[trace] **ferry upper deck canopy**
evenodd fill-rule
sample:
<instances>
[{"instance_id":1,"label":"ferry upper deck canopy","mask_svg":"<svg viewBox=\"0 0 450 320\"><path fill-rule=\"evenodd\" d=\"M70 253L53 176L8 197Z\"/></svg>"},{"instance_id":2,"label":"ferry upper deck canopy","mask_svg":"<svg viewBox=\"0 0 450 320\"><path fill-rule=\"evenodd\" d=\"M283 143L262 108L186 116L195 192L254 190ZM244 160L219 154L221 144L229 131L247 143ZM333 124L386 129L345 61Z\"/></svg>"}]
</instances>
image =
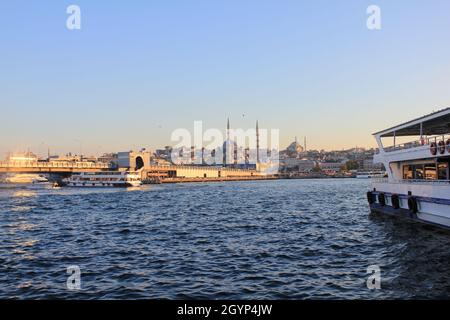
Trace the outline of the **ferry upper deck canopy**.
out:
<instances>
[{"instance_id":1,"label":"ferry upper deck canopy","mask_svg":"<svg viewBox=\"0 0 450 320\"><path fill-rule=\"evenodd\" d=\"M450 133L450 107L438 111L394 127L377 132L372 135L376 136L384 137L417 136L425 136L442 135Z\"/></svg>"}]
</instances>

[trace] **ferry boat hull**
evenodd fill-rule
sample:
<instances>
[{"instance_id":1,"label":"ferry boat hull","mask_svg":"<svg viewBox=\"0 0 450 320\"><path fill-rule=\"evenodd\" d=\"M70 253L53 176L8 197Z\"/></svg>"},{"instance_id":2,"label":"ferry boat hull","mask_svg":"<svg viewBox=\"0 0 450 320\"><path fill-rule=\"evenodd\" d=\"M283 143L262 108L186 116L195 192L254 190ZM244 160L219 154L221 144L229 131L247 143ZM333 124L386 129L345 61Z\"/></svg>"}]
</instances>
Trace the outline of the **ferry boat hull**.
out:
<instances>
[{"instance_id":1,"label":"ferry boat hull","mask_svg":"<svg viewBox=\"0 0 450 320\"><path fill-rule=\"evenodd\" d=\"M372 213L378 213L387 214L393 216L411 219L418 222L421 222L450 229L450 199L438 198L426 196L413 196L411 192L402 193L394 192L396 193L381 191L373 191L368 194L368 198L373 197L369 202L370 208ZM395 204L395 197L398 197L398 202L396 206ZM411 199L414 199L415 204L411 205ZM384 199L380 200L380 194ZM421 194L428 194L425 192Z\"/></svg>"},{"instance_id":2,"label":"ferry boat hull","mask_svg":"<svg viewBox=\"0 0 450 320\"><path fill-rule=\"evenodd\" d=\"M139 181L139 183L135 182L119 183L113 183L115 184L107 183L90 183L70 182L66 182L65 186L72 187L80 187L87 188L85 187L98 188L121 188L134 187L138 187L142 185Z\"/></svg>"}]
</instances>

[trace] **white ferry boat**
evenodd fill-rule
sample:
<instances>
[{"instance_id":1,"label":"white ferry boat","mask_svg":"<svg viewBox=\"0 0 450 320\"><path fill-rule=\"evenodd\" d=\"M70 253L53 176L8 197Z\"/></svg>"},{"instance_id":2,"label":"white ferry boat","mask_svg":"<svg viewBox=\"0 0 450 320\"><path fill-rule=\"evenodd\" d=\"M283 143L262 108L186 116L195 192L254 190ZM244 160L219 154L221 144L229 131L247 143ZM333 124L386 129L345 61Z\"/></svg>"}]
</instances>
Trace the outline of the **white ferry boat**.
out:
<instances>
[{"instance_id":1,"label":"white ferry boat","mask_svg":"<svg viewBox=\"0 0 450 320\"><path fill-rule=\"evenodd\" d=\"M450 108L442 110L374 134L380 151L374 156L374 162L383 163L388 174L388 178L377 178L372 180L373 190L368 192L367 196L371 211L406 217L422 222L443 227L450 228L450 179L449 175L450 153ZM391 146L387 146L386 140L392 141Z\"/></svg>"},{"instance_id":2,"label":"white ferry boat","mask_svg":"<svg viewBox=\"0 0 450 320\"><path fill-rule=\"evenodd\" d=\"M73 174L70 178L66 179L64 182L67 186L74 187L136 187L142 184L140 172L124 171L97 171L95 172L85 172L77 174Z\"/></svg>"}]
</instances>

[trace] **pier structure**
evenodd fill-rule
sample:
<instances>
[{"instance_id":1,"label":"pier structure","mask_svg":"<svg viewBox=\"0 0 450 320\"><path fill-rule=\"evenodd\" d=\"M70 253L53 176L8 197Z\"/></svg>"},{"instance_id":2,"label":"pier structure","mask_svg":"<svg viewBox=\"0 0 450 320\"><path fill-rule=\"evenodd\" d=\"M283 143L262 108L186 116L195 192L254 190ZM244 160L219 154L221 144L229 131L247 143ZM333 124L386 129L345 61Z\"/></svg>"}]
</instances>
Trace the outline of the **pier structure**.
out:
<instances>
[{"instance_id":1,"label":"pier structure","mask_svg":"<svg viewBox=\"0 0 450 320\"><path fill-rule=\"evenodd\" d=\"M261 180L276 179L277 177L273 175L265 175L255 170L247 169L242 169L222 167L204 166L186 166L174 165L172 166L149 166L142 169L142 181L149 183L167 183L190 182L208 182L231 181L256 180Z\"/></svg>"},{"instance_id":2,"label":"pier structure","mask_svg":"<svg viewBox=\"0 0 450 320\"><path fill-rule=\"evenodd\" d=\"M153 178L157 177L162 178L217 178L246 177L263 176L255 170L245 169L241 169L207 166L195 166L173 165L168 166L154 165L146 166L142 169L143 178Z\"/></svg>"}]
</instances>

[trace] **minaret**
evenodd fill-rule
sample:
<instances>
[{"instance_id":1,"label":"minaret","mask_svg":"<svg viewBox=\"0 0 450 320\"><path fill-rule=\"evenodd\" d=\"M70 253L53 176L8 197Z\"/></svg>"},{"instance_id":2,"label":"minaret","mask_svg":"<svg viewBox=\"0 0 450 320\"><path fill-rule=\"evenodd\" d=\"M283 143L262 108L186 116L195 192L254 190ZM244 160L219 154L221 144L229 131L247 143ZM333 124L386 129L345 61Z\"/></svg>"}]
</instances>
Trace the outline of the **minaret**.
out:
<instances>
[{"instance_id":1,"label":"minaret","mask_svg":"<svg viewBox=\"0 0 450 320\"><path fill-rule=\"evenodd\" d=\"M205 147L202 147L201 152L201 165L205 165L205 162L204 157Z\"/></svg>"},{"instance_id":2,"label":"minaret","mask_svg":"<svg viewBox=\"0 0 450 320\"><path fill-rule=\"evenodd\" d=\"M261 162L260 161L259 154L259 132L258 119L256 122L256 147L257 163Z\"/></svg>"},{"instance_id":3,"label":"minaret","mask_svg":"<svg viewBox=\"0 0 450 320\"><path fill-rule=\"evenodd\" d=\"M228 117L227 119L227 130L226 135L227 133L227 139L224 141L223 146L223 166L226 166L230 163L228 163L230 151L230 122Z\"/></svg>"},{"instance_id":4,"label":"minaret","mask_svg":"<svg viewBox=\"0 0 450 320\"><path fill-rule=\"evenodd\" d=\"M304 150L306 153L307 150L306 137L305 135L304 140Z\"/></svg>"}]
</instances>

